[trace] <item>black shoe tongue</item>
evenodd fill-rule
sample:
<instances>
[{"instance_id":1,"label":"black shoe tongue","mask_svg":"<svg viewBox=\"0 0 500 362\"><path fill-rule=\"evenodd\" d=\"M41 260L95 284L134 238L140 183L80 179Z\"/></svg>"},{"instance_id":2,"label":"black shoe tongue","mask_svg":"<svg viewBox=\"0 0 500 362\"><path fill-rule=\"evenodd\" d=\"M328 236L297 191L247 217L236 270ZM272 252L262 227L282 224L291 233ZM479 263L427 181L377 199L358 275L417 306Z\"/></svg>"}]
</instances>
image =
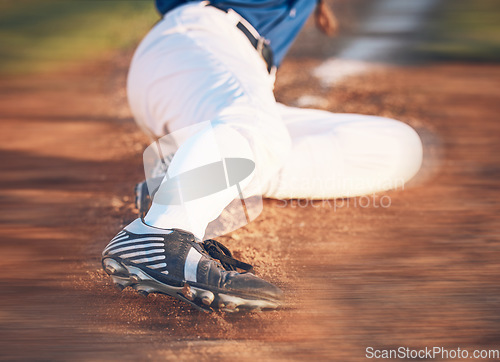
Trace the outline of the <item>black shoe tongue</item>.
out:
<instances>
[{"instance_id":1,"label":"black shoe tongue","mask_svg":"<svg viewBox=\"0 0 500 362\"><path fill-rule=\"evenodd\" d=\"M231 271L235 271L239 269L249 272L253 270L253 266L236 259L232 255L229 249L221 243L215 240L210 239L204 241L201 245L211 258L218 260L226 270Z\"/></svg>"}]
</instances>

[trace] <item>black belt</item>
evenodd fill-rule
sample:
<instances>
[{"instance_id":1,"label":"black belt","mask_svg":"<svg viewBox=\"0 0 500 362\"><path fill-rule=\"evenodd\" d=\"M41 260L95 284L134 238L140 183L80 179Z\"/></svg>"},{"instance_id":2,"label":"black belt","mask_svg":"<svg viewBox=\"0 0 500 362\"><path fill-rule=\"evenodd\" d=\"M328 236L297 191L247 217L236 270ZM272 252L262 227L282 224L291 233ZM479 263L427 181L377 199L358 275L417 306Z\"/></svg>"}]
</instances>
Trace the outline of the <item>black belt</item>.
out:
<instances>
[{"instance_id":1,"label":"black belt","mask_svg":"<svg viewBox=\"0 0 500 362\"><path fill-rule=\"evenodd\" d=\"M236 26L248 39L252 45L263 59L266 63L268 72L270 73L275 69L274 64L273 53L268 41L262 37L256 38L252 33L242 22L237 22ZM209 3L208 6L212 6L227 13L228 11L225 9L221 8L216 5Z\"/></svg>"}]
</instances>

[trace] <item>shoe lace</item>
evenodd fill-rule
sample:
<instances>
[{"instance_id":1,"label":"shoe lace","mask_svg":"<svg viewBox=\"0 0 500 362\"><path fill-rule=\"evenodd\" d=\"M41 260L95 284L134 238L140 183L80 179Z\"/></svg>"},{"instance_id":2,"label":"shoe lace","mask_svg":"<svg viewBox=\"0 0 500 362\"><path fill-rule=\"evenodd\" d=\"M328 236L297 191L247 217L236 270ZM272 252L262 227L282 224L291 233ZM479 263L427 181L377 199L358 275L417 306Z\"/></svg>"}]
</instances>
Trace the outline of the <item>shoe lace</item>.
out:
<instances>
[{"instance_id":1,"label":"shoe lace","mask_svg":"<svg viewBox=\"0 0 500 362\"><path fill-rule=\"evenodd\" d=\"M247 272L253 272L253 266L249 264L233 258L232 254L228 248L221 243L215 240L209 239L202 242L201 245L206 252L213 258L219 260L221 264L224 268L229 271L236 271L238 268L246 271Z\"/></svg>"}]
</instances>

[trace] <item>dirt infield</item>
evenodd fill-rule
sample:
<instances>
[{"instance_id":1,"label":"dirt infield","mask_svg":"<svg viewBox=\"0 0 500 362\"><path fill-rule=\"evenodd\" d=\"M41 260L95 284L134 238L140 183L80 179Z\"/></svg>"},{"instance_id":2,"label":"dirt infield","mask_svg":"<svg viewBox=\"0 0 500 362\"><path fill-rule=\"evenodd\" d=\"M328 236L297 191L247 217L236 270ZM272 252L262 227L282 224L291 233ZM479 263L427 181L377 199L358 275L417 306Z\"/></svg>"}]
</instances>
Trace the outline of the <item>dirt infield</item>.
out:
<instances>
[{"instance_id":1,"label":"dirt infield","mask_svg":"<svg viewBox=\"0 0 500 362\"><path fill-rule=\"evenodd\" d=\"M323 96L330 111L373 114L397 118L414 126L425 140L425 159L423 174L403 191L395 191L369 198L322 202L290 201L285 208L283 202L267 200L262 215L254 222L220 239L244 260L253 261L259 275L283 287L288 302L283 310L249 315L203 314L169 297L152 295L144 298L131 291L117 292L100 268L100 251L121 226L135 218L131 188L142 176L141 153L148 140L136 128L125 104L124 83L127 59L96 65L68 73L25 79L0 80L0 131L2 220L0 326L1 359L59 360L150 359L289 360L314 359L346 361L363 360L366 348L431 347L478 349L499 348L500 332L499 235L499 102L497 97L500 66L486 65L446 64L394 69L357 77L325 90L302 69L315 67L319 62L312 59L289 60L279 72L277 88L277 99L292 105L304 92Z\"/></svg>"}]
</instances>

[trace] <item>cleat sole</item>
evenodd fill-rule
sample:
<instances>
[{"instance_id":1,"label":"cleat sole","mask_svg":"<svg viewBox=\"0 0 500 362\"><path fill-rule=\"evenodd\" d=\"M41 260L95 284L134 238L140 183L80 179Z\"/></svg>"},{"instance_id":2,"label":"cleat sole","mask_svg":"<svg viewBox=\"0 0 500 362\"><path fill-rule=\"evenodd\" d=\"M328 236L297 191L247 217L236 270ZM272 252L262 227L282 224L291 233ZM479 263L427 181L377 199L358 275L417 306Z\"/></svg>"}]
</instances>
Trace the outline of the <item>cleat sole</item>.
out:
<instances>
[{"instance_id":1,"label":"cleat sole","mask_svg":"<svg viewBox=\"0 0 500 362\"><path fill-rule=\"evenodd\" d=\"M230 313L246 310L247 311L260 311L263 309L275 309L280 307L280 303L259 299L249 299L191 286L185 282L184 287L178 287L166 284L159 281L149 275L142 270L134 266L121 263L114 259L106 257L103 261L103 268L110 276L117 289L122 290L126 287L130 286L140 294L146 296L152 293L156 293L165 294L183 301L204 312L211 312L214 310L211 306Z\"/></svg>"}]
</instances>

